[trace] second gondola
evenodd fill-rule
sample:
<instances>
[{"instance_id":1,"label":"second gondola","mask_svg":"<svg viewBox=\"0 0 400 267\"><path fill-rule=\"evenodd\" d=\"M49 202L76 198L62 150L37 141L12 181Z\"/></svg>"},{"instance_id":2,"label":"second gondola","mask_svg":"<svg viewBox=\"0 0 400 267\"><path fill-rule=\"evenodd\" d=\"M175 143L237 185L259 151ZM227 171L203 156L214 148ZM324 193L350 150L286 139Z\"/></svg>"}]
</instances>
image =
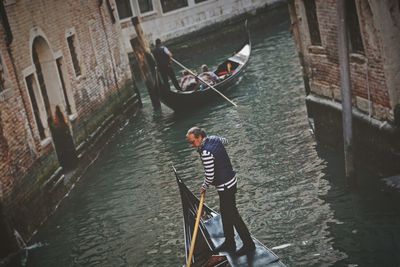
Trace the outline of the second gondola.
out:
<instances>
[{"instance_id":1,"label":"second gondola","mask_svg":"<svg viewBox=\"0 0 400 267\"><path fill-rule=\"evenodd\" d=\"M157 86L159 90L160 100L167 106L177 112L191 110L207 104L218 99L223 99L215 90L215 89L222 93L224 93L231 89L241 76L249 60L251 52L251 43L249 34L246 25L247 36L246 40L239 50L230 57L220 64L218 66L213 72L218 76L218 82L211 87L207 86L202 90L188 91L177 91L168 85L164 85L159 77L161 75L157 75Z\"/></svg>"}]
</instances>

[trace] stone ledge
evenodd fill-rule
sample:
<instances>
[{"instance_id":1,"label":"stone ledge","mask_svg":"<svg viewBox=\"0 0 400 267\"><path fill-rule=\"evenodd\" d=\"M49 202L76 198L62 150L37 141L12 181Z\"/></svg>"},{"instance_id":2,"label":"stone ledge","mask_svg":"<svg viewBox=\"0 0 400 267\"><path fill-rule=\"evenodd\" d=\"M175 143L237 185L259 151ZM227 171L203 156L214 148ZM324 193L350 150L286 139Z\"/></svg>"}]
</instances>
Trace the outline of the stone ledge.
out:
<instances>
[{"instance_id":1,"label":"stone ledge","mask_svg":"<svg viewBox=\"0 0 400 267\"><path fill-rule=\"evenodd\" d=\"M396 127L388 121L382 121L371 117L367 114L366 114L357 108L352 107L354 108L353 109L352 113L354 117L361 120L365 122L371 126L380 130L389 131L387 132L394 133L400 133L400 128ZM341 112L342 110L342 106L340 102L321 97L316 95L311 94L306 97L306 101L312 102L329 107Z\"/></svg>"},{"instance_id":2,"label":"stone ledge","mask_svg":"<svg viewBox=\"0 0 400 267\"><path fill-rule=\"evenodd\" d=\"M383 177L392 175L400 172L400 166L398 163L400 160L400 127L397 127L389 122L375 119L362 112L358 108L353 108L352 145L356 166L376 172ZM306 98L308 116L312 118L315 126L315 136L318 144L329 147L340 153L343 153L343 136L342 107L340 102L309 94Z\"/></svg>"}]
</instances>

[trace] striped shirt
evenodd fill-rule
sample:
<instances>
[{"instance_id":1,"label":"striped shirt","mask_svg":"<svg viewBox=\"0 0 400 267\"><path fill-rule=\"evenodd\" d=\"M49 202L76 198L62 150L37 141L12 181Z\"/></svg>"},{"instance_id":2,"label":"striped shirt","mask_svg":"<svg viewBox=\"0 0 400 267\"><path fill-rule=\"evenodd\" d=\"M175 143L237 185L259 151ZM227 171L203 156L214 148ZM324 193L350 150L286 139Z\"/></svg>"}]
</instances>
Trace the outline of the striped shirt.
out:
<instances>
[{"instance_id":1,"label":"striped shirt","mask_svg":"<svg viewBox=\"0 0 400 267\"><path fill-rule=\"evenodd\" d=\"M213 184L214 180L215 170L215 159L213 154L209 151L205 149L203 149L200 154L204 169L205 175L204 181L202 185L203 190L207 190L211 184ZM237 182L236 176L235 176L227 182L220 185L216 185L217 190L220 191L224 191L225 187L230 188L236 184ZM226 138L218 137L222 144L224 145L228 144L228 140ZM208 138L204 138L202 143L203 144L199 147L202 148L204 143L207 139Z\"/></svg>"}]
</instances>

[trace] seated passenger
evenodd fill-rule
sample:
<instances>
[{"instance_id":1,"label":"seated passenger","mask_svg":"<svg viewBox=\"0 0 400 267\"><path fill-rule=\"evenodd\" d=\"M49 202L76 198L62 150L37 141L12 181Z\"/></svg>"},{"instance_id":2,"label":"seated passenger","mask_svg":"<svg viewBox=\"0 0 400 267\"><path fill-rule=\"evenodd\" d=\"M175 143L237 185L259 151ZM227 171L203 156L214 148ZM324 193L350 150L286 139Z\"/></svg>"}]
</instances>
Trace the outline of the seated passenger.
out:
<instances>
[{"instance_id":1,"label":"seated passenger","mask_svg":"<svg viewBox=\"0 0 400 267\"><path fill-rule=\"evenodd\" d=\"M208 66L204 64L203 64L201 68L202 69L202 73L197 76L200 78L200 82L202 82L203 83L200 85L200 89L202 89L206 88L209 84L212 85L216 84L217 83L219 79L217 75L215 73L208 70ZM206 83L205 85L204 82Z\"/></svg>"},{"instance_id":2,"label":"seated passenger","mask_svg":"<svg viewBox=\"0 0 400 267\"><path fill-rule=\"evenodd\" d=\"M201 66L202 72L199 76L200 78L209 80L211 84L214 84L218 82L218 77L215 73L208 70L208 66L204 64L203 63L202 68Z\"/></svg>"},{"instance_id":3,"label":"seated passenger","mask_svg":"<svg viewBox=\"0 0 400 267\"><path fill-rule=\"evenodd\" d=\"M223 79L231 75L232 73L232 65L229 61L226 65L226 69L221 70L218 74L219 78Z\"/></svg>"},{"instance_id":4,"label":"seated passenger","mask_svg":"<svg viewBox=\"0 0 400 267\"><path fill-rule=\"evenodd\" d=\"M183 75L181 79L180 80L180 87L181 87L183 91L190 91L197 90L199 86L198 82L196 77L189 72L188 70L184 70L182 73Z\"/></svg>"}]
</instances>

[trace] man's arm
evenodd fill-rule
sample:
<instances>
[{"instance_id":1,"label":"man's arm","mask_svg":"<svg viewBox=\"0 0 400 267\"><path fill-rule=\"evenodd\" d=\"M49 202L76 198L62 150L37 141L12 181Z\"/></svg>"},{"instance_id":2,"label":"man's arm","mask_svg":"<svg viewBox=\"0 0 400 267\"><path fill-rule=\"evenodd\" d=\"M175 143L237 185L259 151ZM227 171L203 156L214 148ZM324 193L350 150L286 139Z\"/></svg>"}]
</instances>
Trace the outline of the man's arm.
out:
<instances>
[{"instance_id":1,"label":"man's arm","mask_svg":"<svg viewBox=\"0 0 400 267\"><path fill-rule=\"evenodd\" d=\"M172 54L167 47L164 47L164 51L171 59L173 55Z\"/></svg>"},{"instance_id":2,"label":"man's arm","mask_svg":"<svg viewBox=\"0 0 400 267\"><path fill-rule=\"evenodd\" d=\"M214 158L212 154L209 151L205 150L203 152L202 150L201 158L203 165L205 173L205 176L204 181L202 185L202 190L204 191L208 189L208 188L212 183L214 179Z\"/></svg>"}]
</instances>

